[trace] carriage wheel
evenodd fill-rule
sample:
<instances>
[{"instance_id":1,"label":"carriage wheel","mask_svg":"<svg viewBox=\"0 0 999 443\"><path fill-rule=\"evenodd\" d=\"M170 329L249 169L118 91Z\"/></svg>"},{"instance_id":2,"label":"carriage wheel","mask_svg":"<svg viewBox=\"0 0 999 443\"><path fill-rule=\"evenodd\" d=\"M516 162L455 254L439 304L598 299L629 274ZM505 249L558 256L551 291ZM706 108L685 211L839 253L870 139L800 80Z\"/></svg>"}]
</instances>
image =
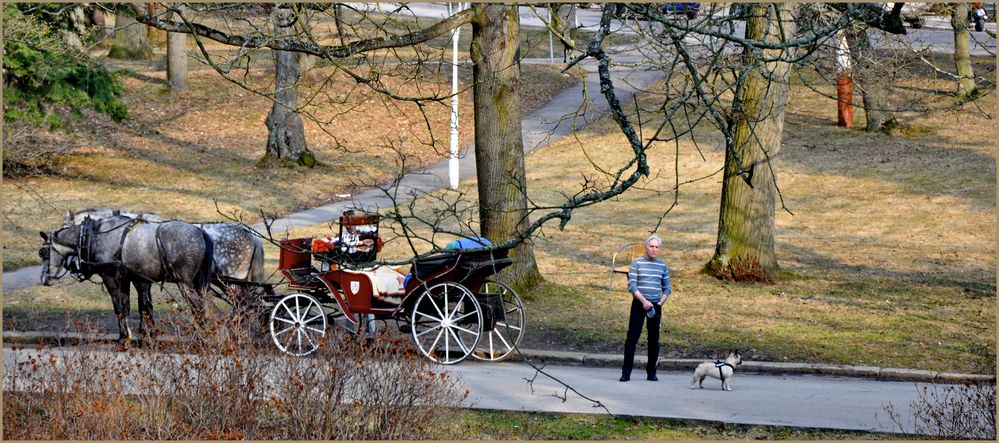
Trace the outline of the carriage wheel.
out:
<instances>
[{"instance_id":1,"label":"carriage wheel","mask_svg":"<svg viewBox=\"0 0 999 443\"><path fill-rule=\"evenodd\" d=\"M506 359L519 344L523 336L526 325L526 312L523 302L513 289L503 283L492 281L486 281L482 287L480 295L491 294L499 294L502 302L501 307L503 314L503 319L498 319L494 327L483 335L473 356L477 359L487 361L500 361Z\"/></svg>"},{"instance_id":2,"label":"carriage wheel","mask_svg":"<svg viewBox=\"0 0 999 443\"><path fill-rule=\"evenodd\" d=\"M465 287L456 283L446 282L431 287L422 293L415 303L410 318L412 337L421 353L432 360L448 365L460 362L473 352L482 334L483 318L481 307L473 294Z\"/></svg>"},{"instance_id":3,"label":"carriage wheel","mask_svg":"<svg viewBox=\"0 0 999 443\"><path fill-rule=\"evenodd\" d=\"M275 344L281 351L294 356L305 356L317 350L326 333L326 315L320 303L313 296L298 293L286 296L282 298L276 303L271 311L269 323L271 336Z\"/></svg>"}]
</instances>

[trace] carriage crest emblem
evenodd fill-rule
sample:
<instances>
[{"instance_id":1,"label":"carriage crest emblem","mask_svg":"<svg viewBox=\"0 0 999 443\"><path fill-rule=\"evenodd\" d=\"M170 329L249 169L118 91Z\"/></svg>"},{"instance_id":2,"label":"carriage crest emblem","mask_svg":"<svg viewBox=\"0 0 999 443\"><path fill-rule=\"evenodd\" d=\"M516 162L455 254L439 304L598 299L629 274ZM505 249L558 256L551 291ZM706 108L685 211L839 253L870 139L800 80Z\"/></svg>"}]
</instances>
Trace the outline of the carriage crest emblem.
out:
<instances>
[{"instance_id":1,"label":"carriage crest emblem","mask_svg":"<svg viewBox=\"0 0 999 443\"><path fill-rule=\"evenodd\" d=\"M359 292L360 286L360 282L358 281L351 281L350 284L350 289L351 293L356 294Z\"/></svg>"}]
</instances>

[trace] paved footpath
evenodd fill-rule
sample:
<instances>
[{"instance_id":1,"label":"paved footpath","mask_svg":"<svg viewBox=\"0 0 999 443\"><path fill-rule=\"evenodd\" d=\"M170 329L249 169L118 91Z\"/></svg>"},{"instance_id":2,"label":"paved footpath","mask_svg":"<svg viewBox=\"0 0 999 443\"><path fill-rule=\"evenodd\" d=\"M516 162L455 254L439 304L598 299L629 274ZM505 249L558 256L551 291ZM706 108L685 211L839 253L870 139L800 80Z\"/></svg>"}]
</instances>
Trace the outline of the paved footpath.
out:
<instances>
[{"instance_id":1,"label":"paved footpath","mask_svg":"<svg viewBox=\"0 0 999 443\"><path fill-rule=\"evenodd\" d=\"M620 369L549 365L543 370L588 396L600 401L615 415L644 416L715 421L730 423L887 432L901 432L883 408L890 404L899 412L906 433L912 431L911 402L917 399L921 384L910 382L890 382L856 378L803 375L769 375L737 372L731 383L732 391L721 391L719 380L705 379L703 389L689 389L693 372L658 372L659 382L646 381L641 370L634 372L631 382L619 383ZM565 390L563 386L543 376L538 376L532 387L526 381L534 376L535 370L524 363L496 363L464 362L447 370L458 375L470 392L469 405L476 408L523 411L541 411L571 413L605 413L604 409L594 408L593 403ZM555 395L567 397L565 402Z\"/></svg>"}]
</instances>

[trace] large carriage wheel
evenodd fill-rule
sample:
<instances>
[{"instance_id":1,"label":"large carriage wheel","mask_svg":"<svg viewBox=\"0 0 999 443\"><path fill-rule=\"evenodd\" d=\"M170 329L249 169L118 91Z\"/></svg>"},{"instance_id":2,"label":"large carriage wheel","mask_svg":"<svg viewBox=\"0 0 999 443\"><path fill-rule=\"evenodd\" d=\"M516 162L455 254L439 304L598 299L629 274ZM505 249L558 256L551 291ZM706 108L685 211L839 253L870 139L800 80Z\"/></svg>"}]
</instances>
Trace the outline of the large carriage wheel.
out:
<instances>
[{"instance_id":1,"label":"large carriage wheel","mask_svg":"<svg viewBox=\"0 0 999 443\"><path fill-rule=\"evenodd\" d=\"M432 360L445 364L455 364L465 359L475 348L482 334L483 318L481 307L473 294L465 287L457 283L445 282L431 287L422 293L414 304L410 318L412 337L421 353Z\"/></svg>"},{"instance_id":2,"label":"large carriage wheel","mask_svg":"<svg viewBox=\"0 0 999 443\"><path fill-rule=\"evenodd\" d=\"M492 329L487 331L480 341L473 355L476 359L488 361L500 361L506 359L519 344L523 336L526 325L526 312L523 302L513 289L503 283L492 281L486 281L482 286L480 294L485 300L492 300L501 304L495 308L494 314L502 314L496 321ZM482 309L493 309L493 307L485 307Z\"/></svg>"},{"instance_id":3,"label":"large carriage wheel","mask_svg":"<svg viewBox=\"0 0 999 443\"><path fill-rule=\"evenodd\" d=\"M305 356L317 350L326 333L326 314L318 301L310 295L298 293L283 297L277 302L271 311L269 323L271 336L275 344L281 351L294 356Z\"/></svg>"}]
</instances>

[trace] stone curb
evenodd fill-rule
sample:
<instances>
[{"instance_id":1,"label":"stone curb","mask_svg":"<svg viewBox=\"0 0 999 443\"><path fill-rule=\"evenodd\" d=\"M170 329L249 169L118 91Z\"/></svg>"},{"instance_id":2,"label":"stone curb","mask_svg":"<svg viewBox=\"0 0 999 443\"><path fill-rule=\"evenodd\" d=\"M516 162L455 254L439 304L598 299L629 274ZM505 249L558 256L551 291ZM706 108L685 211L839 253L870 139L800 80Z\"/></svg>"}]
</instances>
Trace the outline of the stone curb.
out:
<instances>
[{"instance_id":1,"label":"stone curb","mask_svg":"<svg viewBox=\"0 0 999 443\"><path fill-rule=\"evenodd\" d=\"M968 374L897 368L886 368L871 366L839 365L786 362L743 361L739 371L776 374L821 375L871 378L889 381L903 381L950 384L995 382L996 376L985 374ZM510 361L529 360L536 363L556 363L598 367L620 367L624 356L616 354L591 353L521 349L519 356L513 356ZM3 331L3 342L24 345L39 345L70 346L85 343L113 343L117 341L117 336L112 334L87 334L72 332L61 333L33 331L22 332L12 331ZM694 359L660 359L657 365L658 369L676 371L689 371L706 360ZM635 356L635 367L643 367L647 359L642 356ZM161 336L160 341L173 341L173 337Z\"/></svg>"}]
</instances>

